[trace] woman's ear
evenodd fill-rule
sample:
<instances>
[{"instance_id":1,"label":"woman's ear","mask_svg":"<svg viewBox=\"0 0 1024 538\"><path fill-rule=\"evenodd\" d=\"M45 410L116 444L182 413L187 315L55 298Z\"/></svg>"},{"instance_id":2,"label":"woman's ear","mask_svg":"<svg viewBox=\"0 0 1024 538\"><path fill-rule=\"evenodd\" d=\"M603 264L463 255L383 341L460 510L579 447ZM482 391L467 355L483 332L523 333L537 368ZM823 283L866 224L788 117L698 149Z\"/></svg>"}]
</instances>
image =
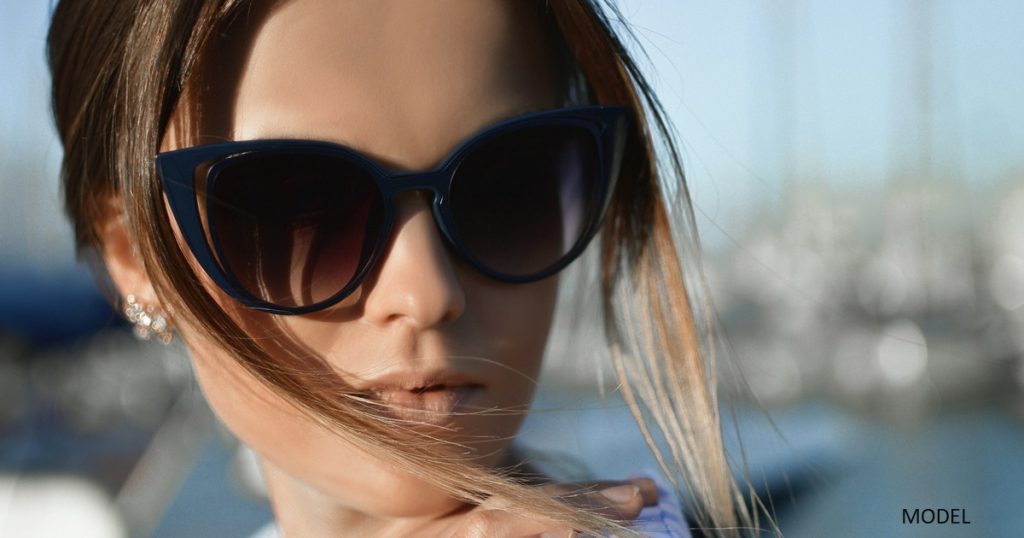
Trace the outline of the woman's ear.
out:
<instances>
[{"instance_id":1,"label":"woman's ear","mask_svg":"<svg viewBox=\"0 0 1024 538\"><path fill-rule=\"evenodd\" d=\"M158 305L159 301L128 226L124 213L124 205L121 197L113 197L107 205L104 217L97 227L97 233L101 242L101 254L108 273L120 297L134 296L137 302L144 305Z\"/></svg>"}]
</instances>

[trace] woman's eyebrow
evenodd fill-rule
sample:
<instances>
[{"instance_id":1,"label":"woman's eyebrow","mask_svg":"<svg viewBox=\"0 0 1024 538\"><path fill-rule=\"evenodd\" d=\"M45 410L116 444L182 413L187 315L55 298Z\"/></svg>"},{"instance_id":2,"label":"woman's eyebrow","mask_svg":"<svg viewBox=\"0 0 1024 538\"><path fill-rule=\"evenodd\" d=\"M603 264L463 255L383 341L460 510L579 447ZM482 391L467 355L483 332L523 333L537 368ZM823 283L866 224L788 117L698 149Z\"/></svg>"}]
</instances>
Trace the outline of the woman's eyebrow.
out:
<instances>
[{"instance_id":1,"label":"woman's eyebrow","mask_svg":"<svg viewBox=\"0 0 1024 538\"><path fill-rule=\"evenodd\" d=\"M462 141L468 139L494 125L509 119L519 116L552 108L552 106L538 106L534 103L526 101L516 101L507 106L501 108L496 114L492 114L489 119L478 124L476 128L465 136Z\"/></svg>"},{"instance_id":2,"label":"woman's eyebrow","mask_svg":"<svg viewBox=\"0 0 1024 538\"><path fill-rule=\"evenodd\" d=\"M334 135L309 131L280 131L270 130L265 132L260 132L256 139L267 140L279 139L284 140L302 140L324 142L341 146L359 153L375 162L389 172L416 172L428 170L432 167L420 167L412 169L393 158L354 143L350 140ZM450 147L445 152L433 166L440 164L445 159L461 144L503 121L534 112L549 110L551 106L538 105L525 100L515 100L487 115L485 120L474 123L474 128L466 133Z\"/></svg>"}]
</instances>

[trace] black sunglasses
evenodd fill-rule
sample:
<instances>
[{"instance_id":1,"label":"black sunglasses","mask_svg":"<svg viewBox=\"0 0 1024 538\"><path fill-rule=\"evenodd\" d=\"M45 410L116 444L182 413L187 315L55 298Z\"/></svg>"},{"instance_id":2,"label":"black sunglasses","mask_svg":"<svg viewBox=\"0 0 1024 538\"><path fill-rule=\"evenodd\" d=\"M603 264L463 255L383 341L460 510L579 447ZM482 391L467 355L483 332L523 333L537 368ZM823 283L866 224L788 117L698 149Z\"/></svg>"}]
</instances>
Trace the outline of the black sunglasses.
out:
<instances>
[{"instance_id":1,"label":"black sunglasses","mask_svg":"<svg viewBox=\"0 0 1024 538\"><path fill-rule=\"evenodd\" d=\"M200 146L157 154L156 166L172 212L188 246L206 274L229 295L253 309L282 314L300 314L327 308L351 294L376 264L387 244L395 214L392 200L397 193L412 190L429 191L433 197L433 215L442 234L464 261L498 281L520 283L540 280L564 268L582 252L599 227L614 187L625 141L627 108L619 106L584 106L532 113L504 120L481 131L460 144L434 170L412 173L391 173L367 156L338 144L298 140L255 140Z\"/></svg>"}]
</instances>

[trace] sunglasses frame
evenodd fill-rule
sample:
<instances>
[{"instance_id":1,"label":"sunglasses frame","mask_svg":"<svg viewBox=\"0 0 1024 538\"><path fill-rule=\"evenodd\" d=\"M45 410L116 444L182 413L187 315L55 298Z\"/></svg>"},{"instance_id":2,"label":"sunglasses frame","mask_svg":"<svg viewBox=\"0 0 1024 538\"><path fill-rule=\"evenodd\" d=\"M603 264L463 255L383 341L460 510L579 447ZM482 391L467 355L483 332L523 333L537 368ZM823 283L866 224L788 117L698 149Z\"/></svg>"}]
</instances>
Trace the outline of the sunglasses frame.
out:
<instances>
[{"instance_id":1,"label":"sunglasses frame","mask_svg":"<svg viewBox=\"0 0 1024 538\"><path fill-rule=\"evenodd\" d=\"M204 272L227 294L247 307L264 312L287 315L308 313L328 308L351 294L377 265L388 243L394 221L394 196L405 191L427 190L433 194L432 211L436 224L449 244L461 258L484 274L501 282L522 283L537 281L558 272L579 256L599 229L616 183L625 143L628 108L621 106L592 105L564 108L530 113L503 120L484 128L463 141L436 167L425 171L392 173L370 158L355 150L336 143L286 139L240 141L199 146L159 153L155 159L157 171L172 213L186 243ZM196 191L196 175L201 166L208 164L204 196L208 197L222 164L233 158L252 154L257 152L290 153L326 155L342 159L366 172L375 183L383 205L383 215L379 234L369 255L360 257L356 273L340 291L317 303L301 306L283 306L263 301L245 289L229 268L220 264L220 248L211 229L209 242L203 226ZM578 126L588 131L594 138L599 164L600 183L597 210L586 223L573 247L554 264L543 271L524 276L503 274L488 267L473 256L459 240L448 200L451 185L462 162L475 146L500 133L537 125Z\"/></svg>"}]
</instances>

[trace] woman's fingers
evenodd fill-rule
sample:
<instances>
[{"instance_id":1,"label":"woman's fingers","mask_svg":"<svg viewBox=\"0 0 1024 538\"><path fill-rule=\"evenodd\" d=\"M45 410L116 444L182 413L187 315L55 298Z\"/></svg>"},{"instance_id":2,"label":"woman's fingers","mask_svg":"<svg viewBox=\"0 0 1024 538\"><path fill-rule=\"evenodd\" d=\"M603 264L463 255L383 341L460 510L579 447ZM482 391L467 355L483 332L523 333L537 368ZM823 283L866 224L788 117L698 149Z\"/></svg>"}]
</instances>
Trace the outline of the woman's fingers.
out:
<instances>
[{"instance_id":1,"label":"woman's fingers","mask_svg":"<svg viewBox=\"0 0 1024 538\"><path fill-rule=\"evenodd\" d=\"M597 495L588 496L591 505L590 510L624 521L631 521L639 515L643 507L643 500L639 486L632 484L624 484L597 491Z\"/></svg>"},{"instance_id":2,"label":"woman's fingers","mask_svg":"<svg viewBox=\"0 0 1024 538\"><path fill-rule=\"evenodd\" d=\"M626 484L631 484L637 486L643 501L642 506L653 506L657 504L659 495L657 487L654 481L648 478L637 478L626 481L603 481L591 483L598 489L604 489Z\"/></svg>"},{"instance_id":3,"label":"woman's fingers","mask_svg":"<svg viewBox=\"0 0 1024 538\"><path fill-rule=\"evenodd\" d=\"M657 487L652 480L644 478L627 481L605 481L570 484L554 484L543 486L545 490L571 504L623 521L628 521L636 518L644 506L657 505L658 497Z\"/></svg>"},{"instance_id":4,"label":"woman's fingers","mask_svg":"<svg viewBox=\"0 0 1024 538\"><path fill-rule=\"evenodd\" d=\"M654 506L658 504L659 495L657 486L653 480L648 478L630 479L631 483L635 484L640 488L640 492L643 499L643 506Z\"/></svg>"},{"instance_id":5,"label":"woman's fingers","mask_svg":"<svg viewBox=\"0 0 1024 538\"><path fill-rule=\"evenodd\" d=\"M648 479L636 479L628 481L607 481L567 484L550 484L540 487L543 491L573 506L625 523L635 519L644 507L658 503L658 493L654 482ZM554 536L565 537L578 536L574 532L538 515L517 511L509 501L498 498L492 498L465 515L457 534L461 538L494 537Z\"/></svg>"},{"instance_id":6,"label":"woman's fingers","mask_svg":"<svg viewBox=\"0 0 1024 538\"><path fill-rule=\"evenodd\" d=\"M628 482L604 484L567 485L560 488L561 492L556 495L559 499L588 511L596 513L624 522L633 520L639 515L644 505L644 499L639 486Z\"/></svg>"}]
</instances>

